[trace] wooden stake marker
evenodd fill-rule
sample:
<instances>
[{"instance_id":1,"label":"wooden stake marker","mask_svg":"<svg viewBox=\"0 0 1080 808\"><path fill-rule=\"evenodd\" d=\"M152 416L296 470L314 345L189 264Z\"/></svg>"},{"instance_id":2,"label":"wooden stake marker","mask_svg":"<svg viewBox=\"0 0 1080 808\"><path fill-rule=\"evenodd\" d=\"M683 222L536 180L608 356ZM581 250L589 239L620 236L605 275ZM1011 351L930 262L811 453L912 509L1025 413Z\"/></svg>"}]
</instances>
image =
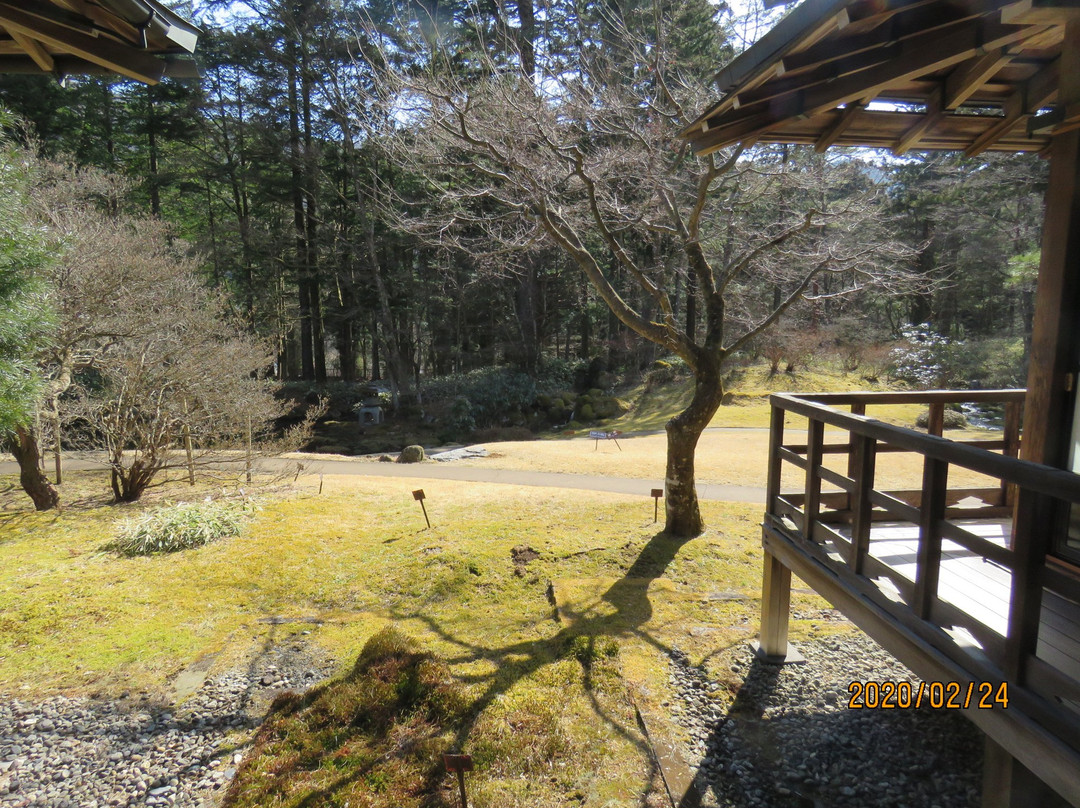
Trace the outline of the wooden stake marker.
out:
<instances>
[{"instance_id":1,"label":"wooden stake marker","mask_svg":"<svg viewBox=\"0 0 1080 808\"><path fill-rule=\"evenodd\" d=\"M424 490L420 489L412 492L414 500L420 502L428 529L431 528L430 520L426 512L426 508L424 504L425 495Z\"/></svg>"},{"instance_id":2,"label":"wooden stake marker","mask_svg":"<svg viewBox=\"0 0 1080 808\"><path fill-rule=\"evenodd\" d=\"M467 799L465 787L464 772L473 770L473 763L470 755L464 754L452 754L444 753L443 758L444 766L448 772L456 772L459 784L461 803L462 808L467 808ZM423 492L414 492L414 496L417 493L423 494Z\"/></svg>"},{"instance_id":3,"label":"wooden stake marker","mask_svg":"<svg viewBox=\"0 0 1080 808\"><path fill-rule=\"evenodd\" d=\"M663 497L663 489L651 489L651 495L654 499L654 524L658 521L658 500Z\"/></svg>"}]
</instances>

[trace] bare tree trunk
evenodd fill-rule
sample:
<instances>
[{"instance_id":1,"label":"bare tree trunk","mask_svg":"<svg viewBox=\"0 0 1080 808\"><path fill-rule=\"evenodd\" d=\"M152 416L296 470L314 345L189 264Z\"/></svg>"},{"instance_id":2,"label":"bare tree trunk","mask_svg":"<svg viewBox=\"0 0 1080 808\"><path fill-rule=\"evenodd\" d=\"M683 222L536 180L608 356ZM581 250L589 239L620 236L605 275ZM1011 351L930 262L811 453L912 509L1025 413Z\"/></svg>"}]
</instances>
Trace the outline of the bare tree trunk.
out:
<instances>
[{"instance_id":1,"label":"bare tree trunk","mask_svg":"<svg viewBox=\"0 0 1080 808\"><path fill-rule=\"evenodd\" d=\"M665 489L665 532L672 536L682 538L699 536L706 526L701 515L696 489L695 472L695 451L702 431L707 427L722 401L724 392L719 360L703 359L696 375L695 392L690 404L685 410L670 420L666 426L668 438Z\"/></svg>"},{"instance_id":2,"label":"bare tree trunk","mask_svg":"<svg viewBox=\"0 0 1080 808\"><path fill-rule=\"evenodd\" d=\"M40 454L36 437L32 431L22 427L17 427L14 434L5 443L5 448L13 454L20 467L20 484L33 501L36 510L41 511L57 508L59 504L59 494L42 471L39 465Z\"/></svg>"}]
</instances>

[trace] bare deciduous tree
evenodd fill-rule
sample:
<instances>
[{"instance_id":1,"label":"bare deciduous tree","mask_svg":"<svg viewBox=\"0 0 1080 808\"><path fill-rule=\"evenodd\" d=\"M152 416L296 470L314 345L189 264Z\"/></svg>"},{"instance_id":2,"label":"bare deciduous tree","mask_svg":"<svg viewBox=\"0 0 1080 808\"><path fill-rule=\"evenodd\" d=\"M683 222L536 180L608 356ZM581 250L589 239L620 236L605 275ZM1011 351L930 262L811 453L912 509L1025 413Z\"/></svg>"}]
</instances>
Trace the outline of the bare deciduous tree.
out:
<instances>
[{"instance_id":1,"label":"bare deciduous tree","mask_svg":"<svg viewBox=\"0 0 1080 808\"><path fill-rule=\"evenodd\" d=\"M65 164L37 161L30 215L45 229L59 254L49 273L58 322L49 343L37 356L46 387L42 410L54 433L80 447L106 450L116 500L136 500L164 467L187 459L170 450L187 434L195 446L222 448L244 439L249 418L257 432L281 410L267 385L256 377L270 364L270 350L232 323L223 300L200 282L194 261L184 257L159 220L118 214L126 187L119 178L94 170L79 170ZM33 448L19 457L21 465L37 463L39 434L29 429L27 437ZM50 497L33 496L38 507L55 507L59 499L53 489Z\"/></svg>"},{"instance_id":2,"label":"bare deciduous tree","mask_svg":"<svg viewBox=\"0 0 1080 808\"><path fill-rule=\"evenodd\" d=\"M425 198L408 200L383 187L383 198L395 199L398 225L436 242L479 254L519 251L542 239L559 246L574 261L618 319L635 332L685 360L696 376L691 404L667 424L666 530L674 536L691 537L703 531L694 478L694 452L700 435L722 402L724 362L803 300L855 294L869 287L894 289L906 283L907 252L890 237L875 204L875 190L862 163L799 152L736 149L696 160L675 137L712 93L679 69L679 55L668 49L672 5L658 6L650 18L656 27L639 36L613 18L606 27L619 38L621 59L612 58L611 47L583 38L569 55L537 59L532 73L522 74L520 57L506 50L507 36L495 48L481 38L482 25L471 26L472 40L456 52L450 38L426 35L432 26L400 24L398 39L389 44L369 28L359 40L368 43L367 64L379 65L378 86L385 106L380 116L365 110L366 120L389 124L387 130L372 132L396 160L429 179ZM680 272L701 304L702 324L676 310L670 292ZM614 279L630 279L637 292L628 297Z\"/></svg>"}]
</instances>

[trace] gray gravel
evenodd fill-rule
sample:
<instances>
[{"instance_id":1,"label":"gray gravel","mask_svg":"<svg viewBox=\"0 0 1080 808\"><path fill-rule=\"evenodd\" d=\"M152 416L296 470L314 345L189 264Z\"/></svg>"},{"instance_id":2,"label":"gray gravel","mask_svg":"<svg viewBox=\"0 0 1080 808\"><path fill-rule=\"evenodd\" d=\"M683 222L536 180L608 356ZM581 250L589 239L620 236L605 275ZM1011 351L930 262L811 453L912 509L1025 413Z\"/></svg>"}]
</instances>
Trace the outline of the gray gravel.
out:
<instances>
[{"instance_id":1,"label":"gray gravel","mask_svg":"<svg viewBox=\"0 0 1080 808\"><path fill-rule=\"evenodd\" d=\"M39 702L0 696L0 807L45 806L49 808L103 808L107 806L177 806L184 808L216 805L243 758L242 744L261 718L270 699L280 691L304 689L329 676L330 665L314 663L300 646L270 650L249 668L207 678L192 696L176 707L154 703L147 695L116 699L52 697Z\"/></svg>"},{"instance_id":2,"label":"gray gravel","mask_svg":"<svg viewBox=\"0 0 1080 808\"><path fill-rule=\"evenodd\" d=\"M727 663L735 680L742 683L731 709L724 714L715 695L722 688L677 650L671 654L671 680L680 696L669 707L690 736L689 761L698 768L697 783L703 805L730 808L815 808L977 808L981 792L982 734L957 711L922 709L849 709L848 683L854 680L918 681L917 676L863 634L838 636L797 644L808 661L804 664L777 666L756 661L748 646L733 650Z\"/></svg>"}]
</instances>

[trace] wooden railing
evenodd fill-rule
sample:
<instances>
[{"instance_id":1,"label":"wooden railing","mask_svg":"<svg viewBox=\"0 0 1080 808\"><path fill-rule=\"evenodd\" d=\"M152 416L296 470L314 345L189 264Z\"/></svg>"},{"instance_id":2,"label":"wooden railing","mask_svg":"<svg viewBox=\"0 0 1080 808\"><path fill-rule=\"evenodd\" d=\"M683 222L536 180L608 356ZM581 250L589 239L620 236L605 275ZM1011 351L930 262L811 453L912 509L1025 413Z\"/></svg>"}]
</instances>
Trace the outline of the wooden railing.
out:
<instances>
[{"instance_id":1,"label":"wooden railing","mask_svg":"<svg viewBox=\"0 0 1080 808\"><path fill-rule=\"evenodd\" d=\"M1080 499L1080 475L1017 459L1024 390L863 394L773 395L765 535L766 549L798 574L818 574L823 587L836 585L852 595L851 605L866 604L912 641L948 658L972 681L1007 681L1012 707L1033 718L1074 751L1080 748L1080 578L1071 566L1051 557L1052 529ZM939 596L943 541L948 540L1008 571L1010 582L1008 627L1002 634ZM944 410L948 405L968 402L1005 404L1003 437L992 440L958 441L941 438ZM912 579L872 554L872 527L883 520L917 526L916 572ZM921 487L883 491L874 484L878 456L903 451L921 457ZM929 434L884 423L866 415L868 405L915 403L929 406ZM957 519L1005 519L1013 534L1004 547L956 524ZM963 469L991 479L991 486L949 487L950 469ZM803 470L805 483L801 491L783 493L781 486L785 464ZM1052 621L1057 645L1073 643L1063 655L1041 653L1040 634ZM786 442L784 424L795 416L806 419L806 442ZM977 639L981 651L959 643L945 630L960 627ZM823 465L827 455L847 456L844 472ZM889 593L874 581L887 578L899 594Z\"/></svg>"}]
</instances>

